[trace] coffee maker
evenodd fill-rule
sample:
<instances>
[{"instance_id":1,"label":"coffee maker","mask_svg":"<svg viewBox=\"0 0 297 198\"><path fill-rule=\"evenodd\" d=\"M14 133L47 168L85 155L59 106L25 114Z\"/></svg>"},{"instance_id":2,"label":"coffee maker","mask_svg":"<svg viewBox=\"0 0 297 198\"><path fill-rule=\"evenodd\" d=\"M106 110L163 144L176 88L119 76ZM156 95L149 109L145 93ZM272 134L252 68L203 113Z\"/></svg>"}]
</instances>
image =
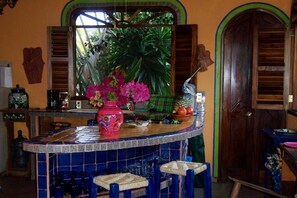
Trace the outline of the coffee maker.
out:
<instances>
[{"instance_id":1,"label":"coffee maker","mask_svg":"<svg viewBox=\"0 0 297 198\"><path fill-rule=\"evenodd\" d=\"M51 90L47 90L47 109L52 110L59 109L60 102L59 101L59 92L58 90L50 89Z\"/></svg>"}]
</instances>

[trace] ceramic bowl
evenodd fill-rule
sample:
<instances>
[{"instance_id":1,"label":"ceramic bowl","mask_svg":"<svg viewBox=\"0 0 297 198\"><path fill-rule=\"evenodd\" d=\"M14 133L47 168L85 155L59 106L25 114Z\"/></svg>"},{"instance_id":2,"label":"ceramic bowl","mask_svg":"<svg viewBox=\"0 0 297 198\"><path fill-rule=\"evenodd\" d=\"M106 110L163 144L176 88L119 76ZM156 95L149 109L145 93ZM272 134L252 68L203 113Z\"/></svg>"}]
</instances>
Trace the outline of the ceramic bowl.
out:
<instances>
[{"instance_id":1,"label":"ceramic bowl","mask_svg":"<svg viewBox=\"0 0 297 198\"><path fill-rule=\"evenodd\" d=\"M190 119L192 115L184 115L172 114L173 119L177 120L181 122L185 122L189 120Z\"/></svg>"}]
</instances>

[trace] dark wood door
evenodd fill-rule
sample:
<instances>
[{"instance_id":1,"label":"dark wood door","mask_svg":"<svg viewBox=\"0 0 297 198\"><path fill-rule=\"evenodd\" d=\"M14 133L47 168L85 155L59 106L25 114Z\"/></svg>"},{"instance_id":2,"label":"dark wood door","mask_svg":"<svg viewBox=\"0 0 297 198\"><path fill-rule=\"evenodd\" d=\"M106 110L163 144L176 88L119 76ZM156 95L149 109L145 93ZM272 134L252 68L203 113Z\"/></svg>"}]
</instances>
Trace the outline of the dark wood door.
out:
<instances>
[{"instance_id":1,"label":"dark wood door","mask_svg":"<svg viewBox=\"0 0 297 198\"><path fill-rule=\"evenodd\" d=\"M244 16L230 24L226 30L224 35L223 46L224 55L223 66L224 64L223 73L224 77L223 90L221 93L222 99L222 133L220 133L220 161L219 170L220 174L224 179L228 176L239 178L247 178L250 173L247 170L252 162L252 156L249 154L252 149L254 149L251 143L253 132L253 112L251 108L251 91L252 83L251 79L252 75L252 38L250 33L252 32L252 19L248 16Z\"/></svg>"},{"instance_id":2,"label":"dark wood door","mask_svg":"<svg viewBox=\"0 0 297 198\"><path fill-rule=\"evenodd\" d=\"M229 175L230 176L248 181L255 182L259 182L259 171L264 169L264 163L265 141L262 130L264 128L276 128L285 126L285 110L257 109L252 109L252 91L253 71L253 64L258 57L258 55L255 50L255 38L257 38L255 28L257 28L277 23L281 23L272 15L258 11L244 13L232 20L227 27L224 33L222 46L223 46L222 62L223 62L222 74L221 103L221 117L219 149L219 181L226 181Z\"/></svg>"}]
</instances>

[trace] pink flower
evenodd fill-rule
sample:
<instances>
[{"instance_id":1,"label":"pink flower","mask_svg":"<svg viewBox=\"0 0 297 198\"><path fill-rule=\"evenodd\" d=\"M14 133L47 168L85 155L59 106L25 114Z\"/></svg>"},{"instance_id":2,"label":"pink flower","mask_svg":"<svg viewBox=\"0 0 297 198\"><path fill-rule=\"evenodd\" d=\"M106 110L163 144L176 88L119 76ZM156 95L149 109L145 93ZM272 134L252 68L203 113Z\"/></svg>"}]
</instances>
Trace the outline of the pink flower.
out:
<instances>
[{"instance_id":1,"label":"pink flower","mask_svg":"<svg viewBox=\"0 0 297 198\"><path fill-rule=\"evenodd\" d=\"M90 97L90 104L94 106L95 107L101 107L103 104L103 102L100 91L95 91L95 95Z\"/></svg>"},{"instance_id":2,"label":"pink flower","mask_svg":"<svg viewBox=\"0 0 297 198\"><path fill-rule=\"evenodd\" d=\"M101 84L97 85L91 85L87 87L86 97L90 99L90 104L100 107L108 100L116 100L119 107L120 107L127 103L131 98L135 103L139 102L146 101L150 98L149 88L143 83L136 82L132 81L125 83L124 77L124 73L120 70L115 70L108 76L104 78Z\"/></svg>"},{"instance_id":3,"label":"pink flower","mask_svg":"<svg viewBox=\"0 0 297 198\"><path fill-rule=\"evenodd\" d=\"M122 95L123 95L127 97L131 97L132 99L135 103L141 102L149 100L150 96L150 93L148 88L146 84L138 82L131 81L125 85L124 86L122 90L121 89Z\"/></svg>"}]
</instances>

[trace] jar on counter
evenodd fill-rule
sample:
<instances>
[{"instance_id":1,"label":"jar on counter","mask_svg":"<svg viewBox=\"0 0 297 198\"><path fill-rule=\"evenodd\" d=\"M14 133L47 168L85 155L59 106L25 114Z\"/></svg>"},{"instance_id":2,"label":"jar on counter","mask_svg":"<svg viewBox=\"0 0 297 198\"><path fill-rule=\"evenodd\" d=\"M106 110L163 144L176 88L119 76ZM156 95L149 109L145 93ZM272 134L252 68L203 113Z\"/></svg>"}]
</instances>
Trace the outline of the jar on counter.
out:
<instances>
[{"instance_id":1,"label":"jar on counter","mask_svg":"<svg viewBox=\"0 0 297 198\"><path fill-rule=\"evenodd\" d=\"M11 89L11 92L8 97L8 107L11 109L15 109L28 108L29 106L29 101L28 94L26 93L24 88L22 88L17 84L15 88Z\"/></svg>"}]
</instances>

